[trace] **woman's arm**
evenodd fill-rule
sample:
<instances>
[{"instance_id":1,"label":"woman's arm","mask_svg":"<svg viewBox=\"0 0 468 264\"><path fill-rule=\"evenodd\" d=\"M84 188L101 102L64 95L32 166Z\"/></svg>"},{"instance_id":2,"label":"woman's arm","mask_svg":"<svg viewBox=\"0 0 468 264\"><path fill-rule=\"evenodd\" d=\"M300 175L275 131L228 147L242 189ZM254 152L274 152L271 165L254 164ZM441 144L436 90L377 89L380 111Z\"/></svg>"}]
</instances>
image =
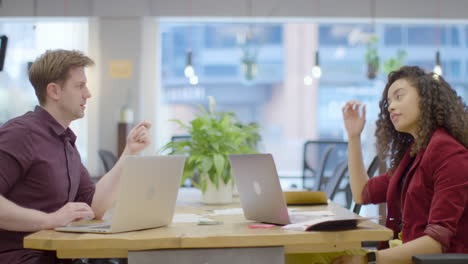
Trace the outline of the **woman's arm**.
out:
<instances>
[{"instance_id":1,"label":"woman's arm","mask_svg":"<svg viewBox=\"0 0 468 264\"><path fill-rule=\"evenodd\" d=\"M396 247L378 251L376 254L376 259L378 264L400 264L406 263L410 264L414 262L412 262L412 256L416 255L431 254L435 254L442 253L442 248L440 243L436 240L426 235Z\"/></svg>"},{"instance_id":2,"label":"woman's arm","mask_svg":"<svg viewBox=\"0 0 468 264\"><path fill-rule=\"evenodd\" d=\"M362 105L362 113L360 114L360 110L361 104L357 102L351 101L346 104L342 109L344 122L349 141L348 144L348 166L351 188L354 201L359 204L363 203L362 192L369 178L366 171L363 160L361 148L361 141L360 137L365 124L365 105Z\"/></svg>"},{"instance_id":3,"label":"woman's arm","mask_svg":"<svg viewBox=\"0 0 468 264\"><path fill-rule=\"evenodd\" d=\"M416 255L433 254L437 254L442 252L442 248L440 243L429 236L424 236L396 247L378 251L376 253L376 264L412 264L412 256ZM368 262L366 256L360 255L346 255L333 260L332 264L365 264Z\"/></svg>"},{"instance_id":4,"label":"woman's arm","mask_svg":"<svg viewBox=\"0 0 468 264\"><path fill-rule=\"evenodd\" d=\"M362 155L361 146L361 141L359 137L355 138L350 138L348 144L348 168L350 179L350 184L354 201L358 204L363 204L362 193L364 188L369 178L365 169Z\"/></svg>"}]
</instances>

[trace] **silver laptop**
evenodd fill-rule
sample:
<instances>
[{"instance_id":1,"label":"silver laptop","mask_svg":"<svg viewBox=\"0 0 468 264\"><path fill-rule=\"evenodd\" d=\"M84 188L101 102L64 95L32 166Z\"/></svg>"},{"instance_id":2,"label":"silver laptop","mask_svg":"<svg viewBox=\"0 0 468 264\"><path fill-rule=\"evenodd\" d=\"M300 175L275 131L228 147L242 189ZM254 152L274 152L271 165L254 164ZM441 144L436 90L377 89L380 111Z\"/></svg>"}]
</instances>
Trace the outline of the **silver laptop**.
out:
<instances>
[{"instance_id":1,"label":"silver laptop","mask_svg":"<svg viewBox=\"0 0 468 264\"><path fill-rule=\"evenodd\" d=\"M262 222L283 225L304 222L313 219L310 215L300 214L289 215L287 207L281 187L275 164L271 154L243 154L241 155L229 155L232 173L235 179L241 203L246 219Z\"/></svg>"},{"instance_id":2,"label":"silver laptop","mask_svg":"<svg viewBox=\"0 0 468 264\"><path fill-rule=\"evenodd\" d=\"M110 222L104 222L95 224L75 225L71 225L64 227L54 228L58 231L97 233L114 233L152 228L166 226L172 222L176 201L185 163L185 156L169 155L171 156L148 156L144 157L132 156L127 157L124 161L123 170L117 192L115 207Z\"/></svg>"}]
</instances>

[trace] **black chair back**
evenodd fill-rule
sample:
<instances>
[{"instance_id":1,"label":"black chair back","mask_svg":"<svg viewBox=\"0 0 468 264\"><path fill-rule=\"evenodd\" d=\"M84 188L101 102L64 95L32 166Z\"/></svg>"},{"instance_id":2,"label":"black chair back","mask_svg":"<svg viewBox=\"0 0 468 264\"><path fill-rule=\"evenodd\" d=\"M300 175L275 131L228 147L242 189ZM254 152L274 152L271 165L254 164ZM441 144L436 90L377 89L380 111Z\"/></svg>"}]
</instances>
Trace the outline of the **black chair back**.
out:
<instances>
[{"instance_id":1,"label":"black chair back","mask_svg":"<svg viewBox=\"0 0 468 264\"><path fill-rule=\"evenodd\" d=\"M327 195L327 197L331 200L333 200L339 188L339 186L342 181L345 177L348 169L348 165L347 160L342 160L336 167L334 171L333 175L326 185L325 191Z\"/></svg>"},{"instance_id":2,"label":"black chair back","mask_svg":"<svg viewBox=\"0 0 468 264\"><path fill-rule=\"evenodd\" d=\"M303 152L303 160L302 185L304 189L313 190L319 190L323 189L327 181L330 176L331 168L333 168L337 165L338 161L345 159L347 151L347 142L335 140L309 140L304 143Z\"/></svg>"},{"instance_id":3,"label":"black chair back","mask_svg":"<svg viewBox=\"0 0 468 264\"><path fill-rule=\"evenodd\" d=\"M321 159L319 169L316 178L318 178L314 187L313 190L317 191L322 190L325 184L325 171L327 163L328 160L331 154L335 149L337 145L328 145L324 151L322 156Z\"/></svg>"},{"instance_id":4,"label":"black chair back","mask_svg":"<svg viewBox=\"0 0 468 264\"><path fill-rule=\"evenodd\" d=\"M117 158L112 152L105 150L99 150L98 153L103 163L104 169L106 173L112 169L116 163L117 162Z\"/></svg>"}]
</instances>

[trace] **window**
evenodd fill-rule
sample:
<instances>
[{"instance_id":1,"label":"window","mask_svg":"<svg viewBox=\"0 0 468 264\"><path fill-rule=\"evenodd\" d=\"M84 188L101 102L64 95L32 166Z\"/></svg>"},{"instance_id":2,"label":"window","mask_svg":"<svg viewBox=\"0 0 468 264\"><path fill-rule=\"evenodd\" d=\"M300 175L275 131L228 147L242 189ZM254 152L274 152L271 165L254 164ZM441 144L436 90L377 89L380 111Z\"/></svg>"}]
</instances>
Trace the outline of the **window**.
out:
<instances>
[{"instance_id":1,"label":"window","mask_svg":"<svg viewBox=\"0 0 468 264\"><path fill-rule=\"evenodd\" d=\"M320 26L319 32L319 36L320 44L326 46L348 45L348 41L347 37L352 28L351 26L343 25L331 26L333 25L322 25L324 26Z\"/></svg>"},{"instance_id":2,"label":"window","mask_svg":"<svg viewBox=\"0 0 468 264\"><path fill-rule=\"evenodd\" d=\"M459 43L459 31L457 27L453 26L454 27L450 27L451 43L452 46L457 46L461 45Z\"/></svg>"},{"instance_id":3,"label":"window","mask_svg":"<svg viewBox=\"0 0 468 264\"><path fill-rule=\"evenodd\" d=\"M459 46L459 29L455 26L440 26L436 25L432 26L416 26L408 26L408 45L416 45L431 46L435 45L454 46L454 47Z\"/></svg>"},{"instance_id":4,"label":"window","mask_svg":"<svg viewBox=\"0 0 468 264\"><path fill-rule=\"evenodd\" d=\"M238 66L236 65L207 65L205 66L204 67L204 76L215 76L219 77L226 76L233 76L237 75L238 70Z\"/></svg>"},{"instance_id":5,"label":"window","mask_svg":"<svg viewBox=\"0 0 468 264\"><path fill-rule=\"evenodd\" d=\"M432 45L430 46L437 44L439 40L437 38L437 29L433 27L423 26L409 26L408 29L408 44L411 45ZM440 43L443 44L445 40L444 36L443 38L442 29L441 31L440 29L439 34L441 38Z\"/></svg>"},{"instance_id":6,"label":"window","mask_svg":"<svg viewBox=\"0 0 468 264\"><path fill-rule=\"evenodd\" d=\"M400 26L392 25L388 25L384 27L384 41L385 45L390 45L388 46L395 45L402 45L402 27Z\"/></svg>"},{"instance_id":7,"label":"window","mask_svg":"<svg viewBox=\"0 0 468 264\"><path fill-rule=\"evenodd\" d=\"M450 60L449 64L450 66L449 73L452 75L450 76L457 79L461 77L461 61L457 60Z\"/></svg>"},{"instance_id":8,"label":"window","mask_svg":"<svg viewBox=\"0 0 468 264\"><path fill-rule=\"evenodd\" d=\"M36 57L43 53L48 49L55 49L59 48L80 50L86 53L88 42L88 24L86 20L79 20L55 21L39 19L35 19L35 21L14 19L15 20L3 19L0 22L0 34L4 34L8 36L9 40L7 50L4 71L0 73L0 122L4 122L10 119L23 114L34 109L34 106L38 104L34 90L29 82L28 73L28 64L36 59ZM82 160L86 165L87 159L87 119L85 115L85 118L72 122L71 127L78 137L77 142L77 147L80 152Z\"/></svg>"},{"instance_id":9,"label":"window","mask_svg":"<svg viewBox=\"0 0 468 264\"><path fill-rule=\"evenodd\" d=\"M260 151L273 153L280 176L301 176L302 147L305 141L311 139L324 139L347 140L342 119L341 107L349 100L358 100L367 104L367 121L363 139L366 159L370 161L375 153L374 138L375 121L379 111L378 104L381 98L386 78L381 68L376 80L367 79L365 58L366 48L365 41L374 31L373 26L368 23L355 23L352 21L321 24L307 24L307 26L318 27L318 37L322 75L315 94L310 91L311 87L303 87L303 79L307 69L302 66L311 61L303 55L315 52L310 50L298 50L292 43L305 40L285 32L291 26L302 26L298 24L261 23L254 26L259 47L259 54L256 61L257 69L255 78L251 81L246 80L241 63L242 53L235 40L239 32L244 32L250 25L243 23L199 23L193 33L193 40L203 39L202 43L192 42L197 65L201 68L199 85L191 86L183 77L184 55L187 48L183 38L187 31L176 23L163 23L165 37L180 42L180 47L175 50L170 41L163 41L162 54L168 57L163 60L162 69L170 69L171 74L163 75L163 88L165 92L168 114L165 120L173 118L189 121L197 110L196 104L207 105L206 95L212 95L216 98L218 111L233 111L243 122L255 122L260 124L262 139ZM449 49L435 43L435 26L400 23L382 24L376 23L375 30L380 40L377 46L381 61L395 57L397 49L404 49L408 54L402 63L420 66L429 72L434 68L435 50L441 49L444 76L451 83L455 81L465 83L457 86L458 92L466 90L466 79L463 74L462 61L468 63L468 55L459 44L459 28L468 29L465 25L441 25L441 40L454 47ZM286 186L294 183L301 188L298 178L291 177ZM178 135L182 132L173 126L168 134ZM312 119L316 122L310 131L305 129ZM466 98L467 91L459 93ZM284 39L292 37L292 41Z\"/></svg>"},{"instance_id":10,"label":"window","mask_svg":"<svg viewBox=\"0 0 468 264\"><path fill-rule=\"evenodd\" d=\"M468 26L463 27L465 28L465 46L468 47Z\"/></svg>"},{"instance_id":11,"label":"window","mask_svg":"<svg viewBox=\"0 0 468 264\"><path fill-rule=\"evenodd\" d=\"M229 25L220 25L214 26L206 25L204 28L205 33L204 34L205 48L234 48L237 44L236 39L236 35L232 34L232 30L228 30L230 29Z\"/></svg>"}]
</instances>

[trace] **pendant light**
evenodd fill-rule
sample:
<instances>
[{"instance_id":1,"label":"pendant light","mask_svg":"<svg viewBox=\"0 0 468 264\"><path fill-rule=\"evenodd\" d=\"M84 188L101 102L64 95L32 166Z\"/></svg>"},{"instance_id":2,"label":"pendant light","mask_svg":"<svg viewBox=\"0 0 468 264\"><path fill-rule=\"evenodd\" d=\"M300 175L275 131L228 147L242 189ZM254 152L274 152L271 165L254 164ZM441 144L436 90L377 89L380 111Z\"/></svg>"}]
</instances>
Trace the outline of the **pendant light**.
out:
<instances>
[{"instance_id":1,"label":"pendant light","mask_svg":"<svg viewBox=\"0 0 468 264\"><path fill-rule=\"evenodd\" d=\"M186 65L184 69L184 73L185 77L189 79L189 83L192 85L197 85L199 81L199 80L195 72L193 65L193 61L192 42L192 23L190 23L189 30L189 48L187 52L186 53ZM189 0L189 16L191 19L192 15L192 0Z\"/></svg>"},{"instance_id":2,"label":"pendant light","mask_svg":"<svg viewBox=\"0 0 468 264\"><path fill-rule=\"evenodd\" d=\"M310 74L307 74L304 78L304 85L309 86L311 86L313 83L313 79L320 79L322 74L322 71L320 65L319 53L318 48L317 49L315 52L315 61L314 65L311 70ZM320 0L317 0L317 17L321 16L320 15ZM316 44L319 45L319 44L320 43Z\"/></svg>"},{"instance_id":3,"label":"pendant light","mask_svg":"<svg viewBox=\"0 0 468 264\"><path fill-rule=\"evenodd\" d=\"M439 50L436 51L435 61L435 65L433 71L436 74L440 76L442 76L443 72L441 65L440 54Z\"/></svg>"},{"instance_id":4,"label":"pendant light","mask_svg":"<svg viewBox=\"0 0 468 264\"><path fill-rule=\"evenodd\" d=\"M319 57L319 53L318 49L315 53L315 64L313 68L312 69L312 75L315 79L319 79L321 77L322 73L322 71L320 65Z\"/></svg>"},{"instance_id":5,"label":"pendant light","mask_svg":"<svg viewBox=\"0 0 468 264\"><path fill-rule=\"evenodd\" d=\"M438 22L436 32L436 38L435 38L438 49L436 52L435 57L435 65L433 69L433 72L438 75L441 76L442 76L443 72L442 67L440 56L440 50L439 52L440 42L440 0L437 0L437 5L436 10L437 14L436 15L438 19Z\"/></svg>"},{"instance_id":6,"label":"pendant light","mask_svg":"<svg viewBox=\"0 0 468 264\"><path fill-rule=\"evenodd\" d=\"M186 54L186 65L184 71L184 73L185 77L189 78L195 75L194 69L192 63L192 52L190 49Z\"/></svg>"}]
</instances>

